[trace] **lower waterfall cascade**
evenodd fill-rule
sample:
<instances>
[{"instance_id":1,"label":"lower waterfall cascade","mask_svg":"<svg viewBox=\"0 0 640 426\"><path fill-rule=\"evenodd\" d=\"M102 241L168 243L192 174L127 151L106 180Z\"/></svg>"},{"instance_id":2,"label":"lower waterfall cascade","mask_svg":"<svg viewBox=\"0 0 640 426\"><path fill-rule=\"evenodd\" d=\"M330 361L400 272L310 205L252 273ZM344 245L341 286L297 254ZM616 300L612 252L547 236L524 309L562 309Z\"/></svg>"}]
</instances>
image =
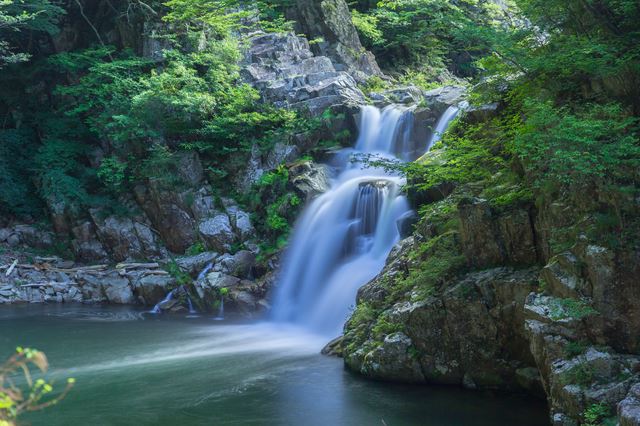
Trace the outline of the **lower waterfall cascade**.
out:
<instances>
[{"instance_id":1,"label":"lower waterfall cascade","mask_svg":"<svg viewBox=\"0 0 640 426\"><path fill-rule=\"evenodd\" d=\"M436 125L429 140L416 142L411 140L411 128L413 124L413 109L391 104L382 110L372 106L364 106L361 111L359 136L354 148L339 150L330 164L336 172L330 190L314 199L305 209L295 227L289 247L286 252L274 298L272 317L273 321L294 323L316 333L333 337L339 335L353 305L358 289L372 279L383 269L387 256L400 238L398 223L411 211L407 199L400 191L406 180L397 174L364 164L360 157L370 157L396 161L411 161L423 154L438 140L459 111L455 106L447 109Z\"/></svg>"}]
</instances>

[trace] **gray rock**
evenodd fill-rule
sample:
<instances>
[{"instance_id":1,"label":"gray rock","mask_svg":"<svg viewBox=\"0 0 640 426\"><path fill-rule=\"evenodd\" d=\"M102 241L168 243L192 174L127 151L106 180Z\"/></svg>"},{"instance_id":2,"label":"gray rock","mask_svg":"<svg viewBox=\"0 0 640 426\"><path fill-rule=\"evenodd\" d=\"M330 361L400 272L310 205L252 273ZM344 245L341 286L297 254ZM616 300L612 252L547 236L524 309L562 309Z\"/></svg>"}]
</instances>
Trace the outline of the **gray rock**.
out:
<instances>
[{"instance_id":1,"label":"gray rock","mask_svg":"<svg viewBox=\"0 0 640 426\"><path fill-rule=\"evenodd\" d=\"M404 87L394 88L390 90L385 91L380 95L382 96L390 101L390 103L411 104L416 104L420 103L423 99L424 95L422 90L415 86L408 86Z\"/></svg>"},{"instance_id":2,"label":"gray rock","mask_svg":"<svg viewBox=\"0 0 640 426\"><path fill-rule=\"evenodd\" d=\"M620 424L620 426L640 426L640 384L632 386L626 398L619 403L617 407L617 412Z\"/></svg>"},{"instance_id":3,"label":"gray rock","mask_svg":"<svg viewBox=\"0 0 640 426\"><path fill-rule=\"evenodd\" d=\"M96 232L102 244L110 253L112 258L116 261L123 261L129 259L146 259L159 257L163 254L159 242L154 234L147 225L129 218L121 218L113 216L102 218L100 211L94 209L90 211L96 230Z\"/></svg>"},{"instance_id":4,"label":"gray rock","mask_svg":"<svg viewBox=\"0 0 640 426\"><path fill-rule=\"evenodd\" d=\"M170 288L175 287L176 283L175 279L173 277L166 275L157 275L151 274L149 275L144 275L134 280L133 284L136 297L144 304L148 306L153 306L164 298L169 291Z\"/></svg>"},{"instance_id":5,"label":"gray rock","mask_svg":"<svg viewBox=\"0 0 640 426\"><path fill-rule=\"evenodd\" d=\"M347 71L360 81L364 81L369 77L375 75L381 76L382 74L374 56L363 48L355 27L352 22L349 8L345 0L326 0L320 1L296 0L294 7L289 9L288 14L298 25L297 31L306 34L309 38L321 40L313 46L317 53L330 57L337 65L338 69Z\"/></svg>"},{"instance_id":6,"label":"gray rock","mask_svg":"<svg viewBox=\"0 0 640 426\"><path fill-rule=\"evenodd\" d=\"M311 161L302 161L289 168L290 174L290 181L300 196L308 201L329 190L330 188L330 182L326 166L316 164Z\"/></svg>"},{"instance_id":7,"label":"gray rock","mask_svg":"<svg viewBox=\"0 0 640 426\"><path fill-rule=\"evenodd\" d=\"M251 44L247 52L247 63L243 70L243 74L263 95L264 99L277 105L306 109L314 116L323 113L328 107L348 104L351 105L364 103L364 96L351 76L344 72L337 72L328 58L314 57L310 50L307 40L291 34L262 34L251 39Z\"/></svg>"},{"instance_id":8,"label":"gray rock","mask_svg":"<svg viewBox=\"0 0 640 426\"><path fill-rule=\"evenodd\" d=\"M214 217L205 220L200 223L198 228L201 239L205 242L206 246L210 249L221 252L225 252L230 250L232 245L235 240L235 236L228 215L220 213Z\"/></svg>"},{"instance_id":9,"label":"gray rock","mask_svg":"<svg viewBox=\"0 0 640 426\"><path fill-rule=\"evenodd\" d=\"M219 272L213 272L207 275L205 284L211 288L218 289L226 288L228 289L236 286L240 283L241 279Z\"/></svg>"},{"instance_id":10,"label":"gray rock","mask_svg":"<svg viewBox=\"0 0 640 426\"><path fill-rule=\"evenodd\" d=\"M120 304L131 304L135 303L135 300L131 286L129 282L126 278L110 278L104 285L104 292L108 301L111 303Z\"/></svg>"},{"instance_id":11,"label":"gray rock","mask_svg":"<svg viewBox=\"0 0 640 426\"><path fill-rule=\"evenodd\" d=\"M432 105L443 111L450 106L456 106L463 101L466 95L466 88L459 86L444 86L425 92L424 94L424 98L428 105Z\"/></svg>"},{"instance_id":12,"label":"gray rock","mask_svg":"<svg viewBox=\"0 0 640 426\"><path fill-rule=\"evenodd\" d=\"M219 255L215 252L206 252L193 256L187 256L181 257L174 259L180 268L194 277L198 275L208 264L213 263L217 259Z\"/></svg>"}]
</instances>

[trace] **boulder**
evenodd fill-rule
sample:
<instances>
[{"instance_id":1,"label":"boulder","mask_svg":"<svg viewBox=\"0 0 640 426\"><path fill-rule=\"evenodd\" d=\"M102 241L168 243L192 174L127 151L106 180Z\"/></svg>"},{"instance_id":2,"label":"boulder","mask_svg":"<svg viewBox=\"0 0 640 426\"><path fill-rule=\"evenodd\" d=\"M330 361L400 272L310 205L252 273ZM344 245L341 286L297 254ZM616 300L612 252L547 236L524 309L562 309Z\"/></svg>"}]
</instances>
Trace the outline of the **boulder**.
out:
<instances>
[{"instance_id":1,"label":"boulder","mask_svg":"<svg viewBox=\"0 0 640 426\"><path fill-rule=\"evenodd\" d=\"M163 300L172 287L176 287L176 281L173 277L166 275L160 275L150 274L148 275L142 275L133 280L133 285L136 297L142 303L147 306L152 306Z\"/></svg>"},{"instance_id":2,"label":"boulder","mask_svg":"<svg viewBox=\"0 0 640 426\"><path fill-rule=\"evenodd\" d=\"M329 190L330 188L330 182L328 172L326 166L313 163L312 161L303 161L295 164L289 168L289 177L291 183L301 198L308 201Z\"/></svg>"},{"instance_id":3,"label":"boulder","mask_svg":"<svg viewBox=\"0 0 640 426\"><path fill-rule=\"evenodd\" d=\"M116 304L134 304L135 302L133 291L128 279L124 278L117 278L109 278L103 285L105 295L108 302Z\"/></svg>"},{"instance_id":4,"label":"boulder","mask_svg":"<svg viewBox=\"0 0 640 426\"><path fill-rule=\"evenodd\" d=\"M308 41L293 34L270 34L259 34L251 38L243 70L243 77L260 91L265 100L280 106L289 106L309 111L312 116L317 116L332 106L364 104L364 97L352 76L345 72L336 71L330 59L323 57L316 57L311 53Z\"/></svg>"},{"instance_id":5,"label":"boulder","mask_svg":"<svg viewBox=\"0 0 640 426\"><path fill-rule=\"evenodd\" d=\"M535 367L528 353L528 343L523 330L524 322L523 308L527 295L537 287L537 269L514 270L507 268L497 268L468 274L450 285L441 295L398 302L382 312L374 322L366 327L370 331L354 328L349 321L345 329L345 361L349 367L366 375L382 379L464 385L468 387L507 389L534 388L534 380L523 380L523 369ZM358 303L376 306L388 299L388 280L394 280L406 260L402 248L398 248L379 277L363 287L358 294ZM374 331L381 322L388 329L401 329L402 333L388 334L378 344ZM362 341L368 337L374 341Z\"/></svg>"},{"instance_id":6,"label":"boulder","mask_svg":"<svg viewBox=\"0 0 640 426\"><path fill-rule=\"evenodd\" d=\"M465 99L466 93L466 88L459 86L443 86L424 92L424 99L427 104L437 109L438 111L443 112L450 106L456 106Z\"/></svg>"},{"instance_id":7,"label":"boulder","mask_svg":"<svg viewBox=\"0 0 640 426\"><path fill-rule=\"evenodd\" d=\"M228 215L223 213L219 213L213 217L204 220L200 223L198 228L200 237L207 247L209 249L220 252L228 252L235 240L235 235L230 222Z\"/></svg>"},{"instance_id":8,"label":"boulder","mask_svg":"<svg viewBox=\"0 0 640 426\"><path fill-rule=\"evenodd\" d=\"M218 253L214 252L205 252L197 255L191 256L185 256L177 258L175 260L179 267L193 277L196 277L207 265L211 264L219 257Z\"/></svg>"},{"instance_id":9,"label":"boulder","mask_svg":"<svg viewBox=\"0 0 640 426\"><path fill-rule=\"evenodd\" d=\"M469 265L479 268L504 264L521 265L530 265L538 262L538 250L536 244L536 236L532 222L530 208L522 208L514 209L504 212L494 212L487 201L479 198L464 199L459 203L458 208L460 220L460 234L462 246Z\"/></svg>"}]
</instances>

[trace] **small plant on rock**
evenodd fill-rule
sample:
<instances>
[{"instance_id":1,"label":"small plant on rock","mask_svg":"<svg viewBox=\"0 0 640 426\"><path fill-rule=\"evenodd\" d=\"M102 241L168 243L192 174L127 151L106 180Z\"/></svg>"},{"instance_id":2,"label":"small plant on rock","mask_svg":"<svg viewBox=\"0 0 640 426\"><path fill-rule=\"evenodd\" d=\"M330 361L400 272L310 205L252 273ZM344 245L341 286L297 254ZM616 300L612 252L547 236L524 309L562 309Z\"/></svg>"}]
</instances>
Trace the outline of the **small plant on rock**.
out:
<instances>
[{"instance_id":1,"label":"small plant on rock","mask_svg":"<svg viewBox=\"0 0 640 426\"><path fill-rule=\"evenodd\" d=\"M605 403L601 402L599 403L590 405L583 413L584 423L585 426L600 426L607 424L603 421L611 415L611 410Z\"/></svg>"}]
</instances>

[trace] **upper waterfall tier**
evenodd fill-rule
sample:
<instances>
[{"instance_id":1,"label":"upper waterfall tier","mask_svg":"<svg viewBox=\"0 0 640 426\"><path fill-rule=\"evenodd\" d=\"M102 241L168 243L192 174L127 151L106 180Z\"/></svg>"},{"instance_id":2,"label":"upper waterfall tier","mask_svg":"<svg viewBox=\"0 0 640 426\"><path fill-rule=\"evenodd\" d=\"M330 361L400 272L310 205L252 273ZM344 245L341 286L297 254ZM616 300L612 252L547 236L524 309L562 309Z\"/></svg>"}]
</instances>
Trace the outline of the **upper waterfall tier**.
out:
<instances>
[{"instance_id":1,"label":"upper waterfall tier","mask_svg":"<svg viewBox=\"0 0 640 426\"><path fill-rule=\"evenodd\" d=\"M358 155L374 155L405 161L413 160L423 154L437 136L436 132L431 139L415 143L410 136L414 109L392 105L381 110L372 106L362 107L360 133L354 149L342 150L334 159L337 170L330 190L317 198L305 209L296 226L290 246L286 253L275 295L273 312L274 320L298 323L316 332L328 335L338 335L353 303L358 289L380 272L390 251L399 238L398 222L409 210L409 205L400 190L404 182L403 178L388 171L364 165ZM435 130L442 132L455 115L448 109Z\"/></svg>"}]
</instances>

